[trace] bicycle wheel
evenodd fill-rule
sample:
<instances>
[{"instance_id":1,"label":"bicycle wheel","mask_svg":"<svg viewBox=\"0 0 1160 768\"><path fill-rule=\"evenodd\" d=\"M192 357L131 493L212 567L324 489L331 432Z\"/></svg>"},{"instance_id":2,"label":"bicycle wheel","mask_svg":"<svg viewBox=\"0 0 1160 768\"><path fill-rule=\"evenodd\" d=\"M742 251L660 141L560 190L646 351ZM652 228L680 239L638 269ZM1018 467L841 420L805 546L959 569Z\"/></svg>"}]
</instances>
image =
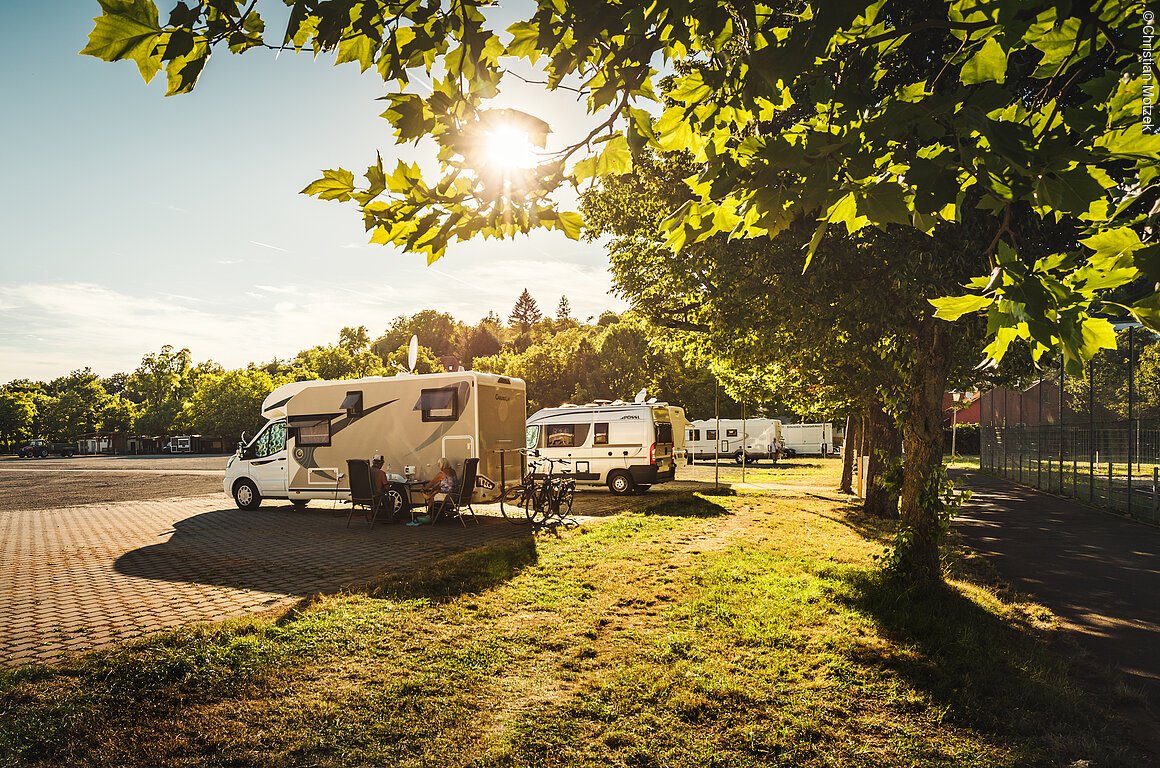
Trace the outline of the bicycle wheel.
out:
<instances>
[{"instance_id":1,"label":"bicycle wheel","mask_svg":"<svg viewBox=\"0 0 1160 768\"><path fill-rule=\"evenodd\" d=\"M561 490L560 507L560 512L561 516L569 516L572 514L575 492L575 483L572 481L568 481Z\"/></svg>"},{"instance_id":2,"label":"bicycle wheel","mask_svg":"<svg viewBox=\"0 0 1160 768\"><path fill-rule=\"evenodd\" d=\"M526 510L527 502L530 493L528 484L511 487L505 491L502 498L504 503L499 508L504 518L516 524L523 524L527 522ZM512 511L511 515L505 507L509 504L517 508L519 512Z\"/></svg>"}]
</instances>

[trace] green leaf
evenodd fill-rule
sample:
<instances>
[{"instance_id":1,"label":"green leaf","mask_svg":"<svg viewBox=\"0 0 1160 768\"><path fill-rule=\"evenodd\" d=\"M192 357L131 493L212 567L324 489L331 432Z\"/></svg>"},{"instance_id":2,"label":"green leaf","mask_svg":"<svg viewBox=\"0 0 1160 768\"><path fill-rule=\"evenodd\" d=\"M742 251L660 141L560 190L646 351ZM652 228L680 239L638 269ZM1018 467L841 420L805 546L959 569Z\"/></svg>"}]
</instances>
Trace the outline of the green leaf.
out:
<instances>
[{"instance_id":1,"label":"green leaf","mask_svg":"<svg viewBox=\"0 0 1160 768\"><path fill-rule=\"evenodd\" d=\"M158 43L163 30L159 23L157 8L151 0L99 0L104 15L94 18L95 26L89 37L88 45L79 53L96 57L109 62L127 59L135 62L143 79L148 83L162 67Z\"/></svg>"},{"instance_id":2,"label":"green leaf","mask_svg":"<svg viewBox=\"0 0 1160 768\"><path fill-rule=\"evenodd\" d=\"M1087 213L1095 203L1103 199L1106 191L1105 182L1106 174L1101 171L1097 173L1089 166L1081 166L1059 173L1051 172L1045 173L1038 179L1035 189L1038 203L1062 212L1077 215Z\"/></svg>"},{"instance_id":3,"label":"green leaf","mask_svg":"<svg viewBox=\"0 0 1160 768\"><path fill-rule=\"evenodd\" d=\"M1085 359L1090 359L1102 349L1117 349L1117 343L1115 329L1111 322L1104 318L1087 318L1081 324L1081 346L1078 352Z\"/></svg>"},{"instance_id":4,"label":"green leaf","mask_svg":"<svg viewBox=\"0 0 1160 768\"><path fill-rule=\"evenodd\" d=\"M603 149L600 153L596 168L596 173L601 176L610 175L620 175L630 172L632 168L632 155L626 137L622 134L617 134L604 144Z\"/></svg>"},{"instance_id":5,"label":"green leaf","mask_svg":"<svg viewBox=\"0 0 1160 768\"><path fill-rule=\"evenodd\" d=\"M365 71L374 65L375 57L378 47L378 43L367 35L356 34L351 37L346 37L339 42L335 64L357 61L360 65L360 71Z\"/></svg>"},{"instance_id":6,"label":"green leaf","mask_svg":"<svg viewBox=\"0 0 1160 768\"><path fill-rule=\"evenodd\" d=\"M843 223L851 235L869 223L867 217L859 215L856 198L853 192L849 192L830 206L823 219L831 223Z\"/></svg>"},{"instance_id":7,"label":"green leaf","mask_svg":"<svg viewBox=\"0 0 1160 768\"><path fill-rule=\"evenodd\" d=\"M1115 229L1103 231L1095 235L1078 241L1083 245L1095 251L1093 258L1107 259L1114 258L1122 254L1130 254L1143 247L1139 235L1129 227L1120 227Z\"/></svg>"},{"instance_id":8,"label":"green leaf","mask_svg":"<svg viewBox=\"0 0 1160 768\"><path fill-rule=\"evenodd\" d=\"M579 213L570 211L566 211L558 213L558 227L569 239L576 240L580 238L581 232L583 225L583 219Z\"/></svg>"},{"instance_id":9,"label":"green leaf","mask_svg":"<svg viewBox=\"0 0 1160 768\"><path fill-rule=\"evenodd\" d=\"M960 81L965 85L976 84L993 81L999 83L1005 82L1005 74L1007 66L1007 53L996 39L992 37L987 39L983 46L963 65L960 75Z\"/></svg>"},{"instance_id":10,"label":"green leaf","mask_svg":"<svg viewBox=\"0 0 1160 768\"><path fill-rule=\"evenodd\" d=\"M974 313L990 307L995 301L990 297L968 294L963 296L953 297L946 297L928 300L930 304L936 308L935 317L949 321L956 321L964 315Z\"/></svg>"},{"instance_id":11,"label":"green leaf","mask_svg":"<svg viewBox=\"0 0 1160 768\"><path fill-rule=\"evenodd\" d=\"M336 200L343 202L351 199L354 187L354 178L352 173L344 169L323 170L323 178L316 180L303 189L300 193L318 197L323 200Z\"/></svg>"},{"instance_id":12,"label":"green leaf","mask_svg":"<svg viewBox=\"0 0 1160 768\"><path fill-rule=\"evenodd\" d=\"M173 59L167 66L167 77L168 85L166 96L189 92L193 89L202 70L207 62L211 52L205 40L199 40L187 54Z\"/></svg>"}]
</instances>

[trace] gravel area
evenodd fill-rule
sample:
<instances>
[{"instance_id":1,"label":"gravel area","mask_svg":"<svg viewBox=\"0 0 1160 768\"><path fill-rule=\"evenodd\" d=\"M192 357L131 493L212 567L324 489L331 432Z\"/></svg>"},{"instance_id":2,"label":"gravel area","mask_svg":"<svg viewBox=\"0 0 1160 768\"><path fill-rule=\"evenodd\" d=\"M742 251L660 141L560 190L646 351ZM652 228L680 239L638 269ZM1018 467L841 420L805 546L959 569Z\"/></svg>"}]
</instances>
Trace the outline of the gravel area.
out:
<instances>
[{"instance_id":1,"label":"gravel area","mask_svg":"<svg viewBox=\"0 0 1160 768\"><path fill-rule=\"evenodd\" d=\"M40 460L8 458L0 459L0 511L57 508L122 501L134 501L220 493L227 456L210 456L138 457L77 457L69 459L52 458Z\"/></svg>"}]
</instances>

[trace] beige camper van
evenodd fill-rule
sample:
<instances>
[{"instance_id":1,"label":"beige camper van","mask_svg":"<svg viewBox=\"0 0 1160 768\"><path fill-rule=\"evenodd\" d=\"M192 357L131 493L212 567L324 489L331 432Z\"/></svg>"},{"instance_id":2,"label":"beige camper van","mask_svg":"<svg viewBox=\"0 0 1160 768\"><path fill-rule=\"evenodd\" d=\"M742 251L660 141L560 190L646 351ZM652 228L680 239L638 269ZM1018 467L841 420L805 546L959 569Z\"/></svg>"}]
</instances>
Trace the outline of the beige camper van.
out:
<instances>
[{"instance_id":1,"label":"beige camper van","mask_svg":"<svg viewBox=\"0 0 1160 768\"><path fill-rule=\"evenodd\" d=\"M350 499L346 460L383 455L387 474L424 480L434 476L439 458L446 456L460 474L466 458L479 458L478 477L472 501L483 503L498 500L505 486L519 485L523 460L517 450L525 445L526 387L521 379L471 371L290 383L276 389L262 403L267 424L229 460L223 487L241 509L255 509L266 499L286 499L303 506L312 499Z\"/></svg>"}]
</instances>

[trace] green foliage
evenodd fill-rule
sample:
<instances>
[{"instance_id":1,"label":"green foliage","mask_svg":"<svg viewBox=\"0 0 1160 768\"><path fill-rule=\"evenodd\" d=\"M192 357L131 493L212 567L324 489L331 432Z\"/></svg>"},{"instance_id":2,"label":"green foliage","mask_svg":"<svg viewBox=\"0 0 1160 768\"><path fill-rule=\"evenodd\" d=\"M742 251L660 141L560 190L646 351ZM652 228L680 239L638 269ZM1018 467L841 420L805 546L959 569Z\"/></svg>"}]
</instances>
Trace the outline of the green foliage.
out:
<instances>
[{"instance_id":1,"label":"green foliage","mask_svg":"<svg viewBox=\"0 0 1160 768\"><path fill-rule=\"evenodd\" d=\"M1156 250L1146 231L1160 187L1160 136L1145 133L1141 119L1143 73L1134 70L1143 19L1139 3L1117 1L1090 7L1013 0L766 5L663 0L643 10L630 4L540 0L533 14L500 33L481 12L490 0L369 6L360 0L294 0L286 34L264 42L263 25L251 4L177 4L163 25L151 0L102 0L102 10L84 53L108 60L133 60L147 80L165 64L172 93L191 89L212 48L223 45L237 53L259 45L335 53L337 63L354 62L388 84L386 118L399 142L433 141L440 166L435 178L402 163L388 173L379 157L364 173L365 185L346 169L328 170L306 193L359 204L372 240L439 258L450 242L477 236L504 237L542 227L580 236L580 217L555 207L552 195L562 187L629 171L644 150L689 152L697 171L689 179L690 200L665 214L666 246L679 251L721 234L736 238L772 237L809 222L795 237L812 261L828 231L855 233L892 224L928 234L980 211L994 214L988 237L973 247L976 269L967 286L971 299L935 302L944 316L985 309L992 341L986 355L998 362L1015 339L1027 340L1037 361L1048 348L1062 347L1071 371L1112 341L1104 315L1111 313L1160 327L1154 290L1127 301L1112 300L1109 291L1155 275ZM503 124L514 126L543 146L550 127L526 112L489 106L508 68L505 56L527 59L543 69L548 89L577 89L597 125L575 145L550 153L533 169L499 168L486 153L487 136ZM1010 218L1026 209L1039 219L1073 227L1075 238L1042 256L1029 253L1026 234Z\"/></svg>"},{"instance_id":2,"label":"green foliage","mask_svg":"<svg viewBox=\"0 0 1160 768\"><path fill-rule=\"evenodd\" d=\"M199 379L196 389L185 408L185 421L191 430L197 434L220 436L228 440L239 437L244 430L254 434L263 423L261 407L266 396L275 388L289 380L284 378L275 378L262 369L248 368L207 375Z\"/></svg>"},{"instance_id":3,"label":"green foliage","mask_svg":"<svg viewBox=\"0 0 1160 768\"><path fill-rule=\"evenodd\" d=\"M921 505L931 516L940 533L944 534L949 530L952 520L971 497L971 491L964 489L959 489L950 478L944 465L936 471L929 474L927 486L921 492ZM905 575L910 565L910 550L919 544L918 535L912 527L902 525L896 533L892 544L883 554L874 556L875 561L888 573L895 575Z\"/></svg>"}]
</instances>

